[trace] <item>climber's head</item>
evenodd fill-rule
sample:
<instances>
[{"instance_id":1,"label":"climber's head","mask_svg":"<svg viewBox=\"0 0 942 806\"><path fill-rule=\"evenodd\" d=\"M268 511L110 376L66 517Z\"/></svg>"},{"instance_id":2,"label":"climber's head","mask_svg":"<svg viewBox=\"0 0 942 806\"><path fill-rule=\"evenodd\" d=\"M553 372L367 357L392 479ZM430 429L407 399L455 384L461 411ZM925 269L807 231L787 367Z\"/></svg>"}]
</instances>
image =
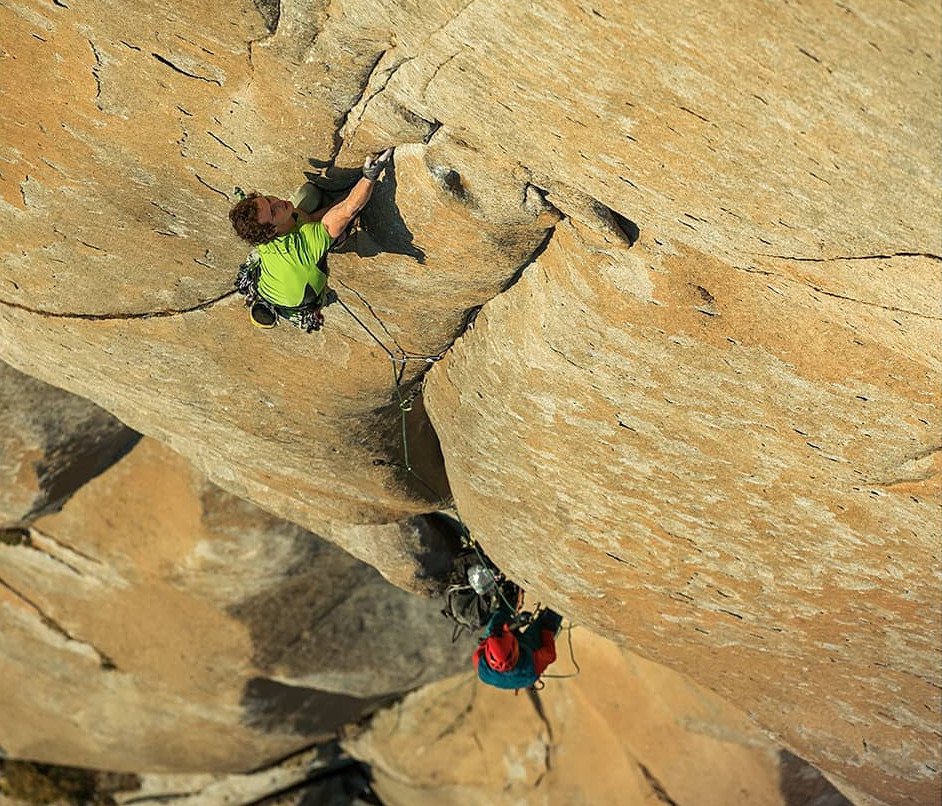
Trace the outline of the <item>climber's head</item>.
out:
<instances>
[{"instance_id":1,"label":"climber's head","mask_svg":"<svg viewBox=\"0 0 942 806\"><path fill-rule=\"evenodd\" d=\"M495 671L504 672L512 670L517 664L519 657L519 645L516 637L511 631L504 628L501 632L490 636L484 641L484 655L489 666Z\"/></svg>"},{"instance_id":2,"label":"climber's head","mask_svg":"<svg viewBox=\"0 0 942 806\"><path fill-rule=\"evenodd\" d=\"M291 202L272 196L262 196L253 192L233 206L229 213L229 218L237 235L244 240L254 245L264 243L291 230L295 225L294 213L296 209Z\"/></svg>"}]
</instances>

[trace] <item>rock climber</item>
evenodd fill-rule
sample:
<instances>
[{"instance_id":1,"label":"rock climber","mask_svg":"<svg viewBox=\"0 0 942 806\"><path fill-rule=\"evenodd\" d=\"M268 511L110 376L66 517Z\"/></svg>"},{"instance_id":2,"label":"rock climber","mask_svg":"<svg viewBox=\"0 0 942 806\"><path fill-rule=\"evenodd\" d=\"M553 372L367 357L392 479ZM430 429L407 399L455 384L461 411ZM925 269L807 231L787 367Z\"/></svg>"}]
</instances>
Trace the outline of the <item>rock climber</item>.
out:
<instances>
[{"instance_id":1,"label":"rock climber","mask_svg":"<svg viewBox=\"0 0 942 806\"><path fill-rule=\"evenodd\" d=\"M556 660L555 637L563 620L560 615L549 609L544 610L522 632L509 626L513 616L505 609L501 608L493 615L488 623L484 637L473 654L473 662L479 677L486 684L505 689L520 689L534 685L546 668Z\"/></svg>"},{"instance_id":2,"label":"rock climber","mask_svg":"<svg viewBox=\"0 0 942 806\"><path fill-rule=\"evenodd\" d=\"M335 245L370 198L375 183L390 161L392 149L387 149L377 158L367 157L362 169L362 177L343 200L332 206L309 212L299 209L290 201L253 192L233 206L229 213L230 222L239 237L256 247L261 265L258 280L258 294L277 308L287 311L304 306L320 305L328 278L318 264L331 246Z\"/></svg>"}]
</instances>

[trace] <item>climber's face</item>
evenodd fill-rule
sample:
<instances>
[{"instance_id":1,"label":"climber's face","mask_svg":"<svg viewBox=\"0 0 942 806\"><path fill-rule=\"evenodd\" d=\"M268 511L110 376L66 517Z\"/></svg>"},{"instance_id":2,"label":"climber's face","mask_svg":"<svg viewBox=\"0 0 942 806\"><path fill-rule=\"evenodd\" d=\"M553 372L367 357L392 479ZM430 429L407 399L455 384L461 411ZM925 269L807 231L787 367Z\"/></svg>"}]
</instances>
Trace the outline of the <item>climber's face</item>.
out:
<instances>
[{"instance_id":1,"label":"climber's face","mask_svg":"<svg viewBox=\"0 0 942 806\"><path fill-rule=\"evenodd\" d=\"M260 196L255 200L258 213L258 221L262 224L272 223L278 234L283 234L291 230L294 226L295 222L291 215L296 211L294 205L289 201L283 200L273 196Z\"/></svg>"}]
</instances>

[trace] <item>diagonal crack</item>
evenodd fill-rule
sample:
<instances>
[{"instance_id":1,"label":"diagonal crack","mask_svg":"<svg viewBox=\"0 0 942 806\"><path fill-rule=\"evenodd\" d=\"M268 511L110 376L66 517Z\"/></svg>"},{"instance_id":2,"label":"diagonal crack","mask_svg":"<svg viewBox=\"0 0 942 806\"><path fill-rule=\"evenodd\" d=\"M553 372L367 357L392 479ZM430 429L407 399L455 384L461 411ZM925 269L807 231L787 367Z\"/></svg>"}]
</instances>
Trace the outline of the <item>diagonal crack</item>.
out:
<instances>
[{"instance_id":1,"label":"diagonal crack","mask_svg":"<svg viewBox=\"0 0 942 806\"><path fill-rule=\"evenodd\" d=\"M329 162L333 165L345 142L343 133L352 112L363 100L368 88L373 75L375 73L378 66L391 47L387 47L377 55L363 79L359 94L345 110L334 134L334 146Z\"/></svg>"},{"instance_id":2,"label":"diagonal crack","mask_svg":"<svg viewBox=\"0 0 942 806\"><path fill-rule=\"evenodd\" d=\"M546 729L548 736L548 740L545 745L544 758L544 771L536 781L537 786L546 773L550 772L552 768L552 753L555 743L553 729L547 717L537 690L533 688L528 688L527 693L528 697L536 712Z\"/></svg>"},{"instance_id":3,"label":"diagonal crack","mask_svg":"<svg viewBox=\"0 0 942 806\"><path fill-rule=\"evenodd\" d=\"M42 539L47 539L54 543L58 543L53 539L48 537L30 527L24 531L20 538L15 544L22 547L39 553L64 566L78 576L84 576L83 572L79 569L36 543L33 538L34 533Z\"/></svg>"},{"instance_id":4,"label":"diagonal crack","mask_svg":"<svg viewBox=\"0 0 942 806\"><path fill-rule=\"evenodd\" d=\"M933 467L920 472L913 472L888 480L871 482L872 486L890 488L898 485L916 483L924 481L938 474L939 471ZM904 464L916 462L927 458L935 453L942 451L942 446L931 446L911 456L906 458Z\"/></svg>"},{"instance_id":5,"label":"diagonal crack","mask_svg":"<svg viewBox=\"0 0 942 806\"><path fill-rule=\"evenodd\" d=\"M106 671L113 671L118 669L111 659L93 645L85 641L76 638L49 616L34 602L0 577L0 586L4 587L34 610L45 626L55 632L68 641L81 644L90 648L98 657L101 668Z\"/></svg>"},{"instance_id":6,"label":"diagonal crack","mask_svg":"<svg viewBox=\"0 0 942 806\"><path fill-rule=\"evenodd\" d=\"M890 311L900 313L934 321L942 321L942 317L935 316L895 306L890 306L833 292L808 282L781 273L758 269L754 267L732 266L734 269L748 273L777 277L784 281L804 286L824 295ZM765 257L810 262L826 262L830 260L871 259L882 259L893 256L878 256L851 258L816 259L806 258L787 258L771 255L764 255ZM937 259L934 255L921 253L900 253L894 256L919 256Z\"/></svg>"},{"instance_id":7,"label":"diagonal crack","mask_svg":"<svg viewBox=\"0 0 942 806\"><path fill-rule=\"evenodd\" d=\"M890 306L879 303L859 299L827 290L815 285L808 283L801 283L818 292L828 296L882 309L888 311L901 313L933 321L942 321L942 317L938 317L912 310L895 306Z\"/></svg>"},{"instance_id":8,"label":"diagonal crack","mask_svg":"<svg viewBox=\"0 0 942 806\"><path fill-rule=\"evenodd\" d=\"M30 533L57 546L90 562L99 565L103 565L102 561L71 546L59 539L40 530L32 523L29 528Z\"/></svg>"},{"instance_id":9,"label":"diagonal crack","mask_svg":"<svg viewBox=\"0 0 942 806\"><path fill-rule=\"evenodd\" d=\"M415 59L415 56L404 57L389 67L385 69L385 75L380 86L364 98L366 91L376 72L379 64L390 50L386 50L381 55L371 70L362 92L357 100L346 113L343 123L339 131L341 140L345 142L348 138L353 136L365 116L368 105L378 95L385 90L395 73L405 64ZM344 130L354 122L350 118L356 111L356 120L351 133L347 135Z\"/></svg>"},{"instance_id":10,"label":"diagonal crack","mask_svg":"<svg viewBox=\"0 0 942 806\"><path fill-rule=\"evenodd\" d=\"M207 132L208 136L209 136L234 154L239 161L245 163L246 161L235 149L219 137L212 132Z\"/></svg>"},{"instance_id":11,"label":"diagonal crack","mask_svg":"<svg viewBox=\"0 0 942 806\"><path fill-rule=\"evenodd\" d=\"M222 83L217 79L210 78L191 73L179 67L169 60L157 53L152 51L151 56L161 63L169 67L175 71L185 76L206 82L215 84L221 87Z\"/></svg>"},{"instance_id":12,"label":"diagonal crack","mask_svg":"<svg viewBox=\"0 0 942 806\"><path fill-rule=\"evenodd\" d=\"M70 313L46 311L29 307L18 303L0 299L0 306L5 306L45 317L94 321L147 319L169 317L207 309L221 301L236 294L238 290L231 290L217 297L187 308L131 314L124 313L106 314L94 314Z\"/></svg>"},{"instance_id":13,"label":"diagonal crack","mask_svg":"<svg viewBox=\"0 0 942 806\"><path fill-rule=\"evenodd\" d=\"M203 185L209 189L225 198L227 202L230 201L228 194L221 190L211 185L207 182L198 174L194 173L195 178ZM184 137L188 136L184 129Z\"/></svg>"},{"instance_id":14,"label":"diagonal crack","mask_svg":"<svg viewBox=\"0 0 942 806\"><path fill-rule=\"evenodd\" d=\"M659 802L672 806L678 806L677 802L670 797L660 782L642 762L637 762L643 776L657 798Z\"/></svg>"}]
</instances>

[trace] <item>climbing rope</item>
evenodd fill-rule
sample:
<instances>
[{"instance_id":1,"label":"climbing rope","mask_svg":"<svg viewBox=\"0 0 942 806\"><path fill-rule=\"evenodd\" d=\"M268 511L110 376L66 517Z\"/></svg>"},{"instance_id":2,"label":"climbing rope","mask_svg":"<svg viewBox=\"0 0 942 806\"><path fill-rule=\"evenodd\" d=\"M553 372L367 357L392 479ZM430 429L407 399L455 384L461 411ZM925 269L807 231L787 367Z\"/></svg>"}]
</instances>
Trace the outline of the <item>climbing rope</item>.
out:
<instances>
[{"instance_id":1,"label":"climbing rope","mask_svg":"<svg viewBox=\"0 0 942 806\"><path fill-rule=\"evenodd\" d=\"M576 673L562 674L549 674L545 673L541 675L541 678L547 678L564 679L577 677L581 673L581 669L575 658L572 643L572 631L573 625L571 622L567 624L568 644L571 660L576 669Z\"/></svg>"},{"instance_id":2,"label":"climbing rope","mask_svg":"<svg viewBox=\"0 0 942 806\"><path fill-rule=\"evenodd\" d=\"M436 497L439 493L413 469L410 458L406 422L406 414L412 410L412 403L422 386L420 386L408 397L403 394L401 383L407 361L421 361L431 365L442 359L443 353L433 356L422 356L409 353L398 347L396 351L391 350L346 304L337 294L336 301L373 340L385 352L391 363L395 391L400 411L401 435L404 468ZM483 554L477 542L472 536L456 507L450 507L444 499L439 498L439 507L453 509L462 534L462 542L473 549L482 565L486 567L493 566ZM544 674L540 677L562 679L576 677L582 672L575 658L572 645L572 623L567 628L570 657L577 671L568 675ZM522 595L520 602L511 604L504 595L502 583L497 583L496 590L501 600L511 613L518 614L522 603ZM537 618L542 608L539 602L529 621ZM364 300L365 304L372 310L371 306ZM354 292L363 299L359 292Z\"/></svg>"},{"instance_id":3,"label":"climbing rope","mask_svg":"<svg viewBox=\"0 0 942 806\"><path fill-rule=\"evenodd\" d=\"M385 345L376 335L346 304L337 294L335 299L340 305L381 348L394 365L398 363L403 364L409 361L420 361L431 364L441 360L442 355L440 354L433 356L423 356L410 354L403 350L399 349L395 352Z\"/></svg>"},{"instance_id":4,"label":"climbing rope","mask_svg":"<svg viewBox=\"0 0 942 806\"><path fill-rule=\"evenodd\" d=\"M412 354L397 347L396 351L391 350L334 291L337 302L386 354L391 363L394 386L400 412L401 436L404 468L429 491L443 503L437 490L419 475L412 466L408 448L406 414L412 410L412 403L420 388L419 387L408 397L403 394L401 383L407 361L421 361L427 364L434 364L443 357L441 353L433 356ZM360 292L353 292L362 298ZM466 530L462 522L462 527Z\"/></svg>"}]
</instances>

